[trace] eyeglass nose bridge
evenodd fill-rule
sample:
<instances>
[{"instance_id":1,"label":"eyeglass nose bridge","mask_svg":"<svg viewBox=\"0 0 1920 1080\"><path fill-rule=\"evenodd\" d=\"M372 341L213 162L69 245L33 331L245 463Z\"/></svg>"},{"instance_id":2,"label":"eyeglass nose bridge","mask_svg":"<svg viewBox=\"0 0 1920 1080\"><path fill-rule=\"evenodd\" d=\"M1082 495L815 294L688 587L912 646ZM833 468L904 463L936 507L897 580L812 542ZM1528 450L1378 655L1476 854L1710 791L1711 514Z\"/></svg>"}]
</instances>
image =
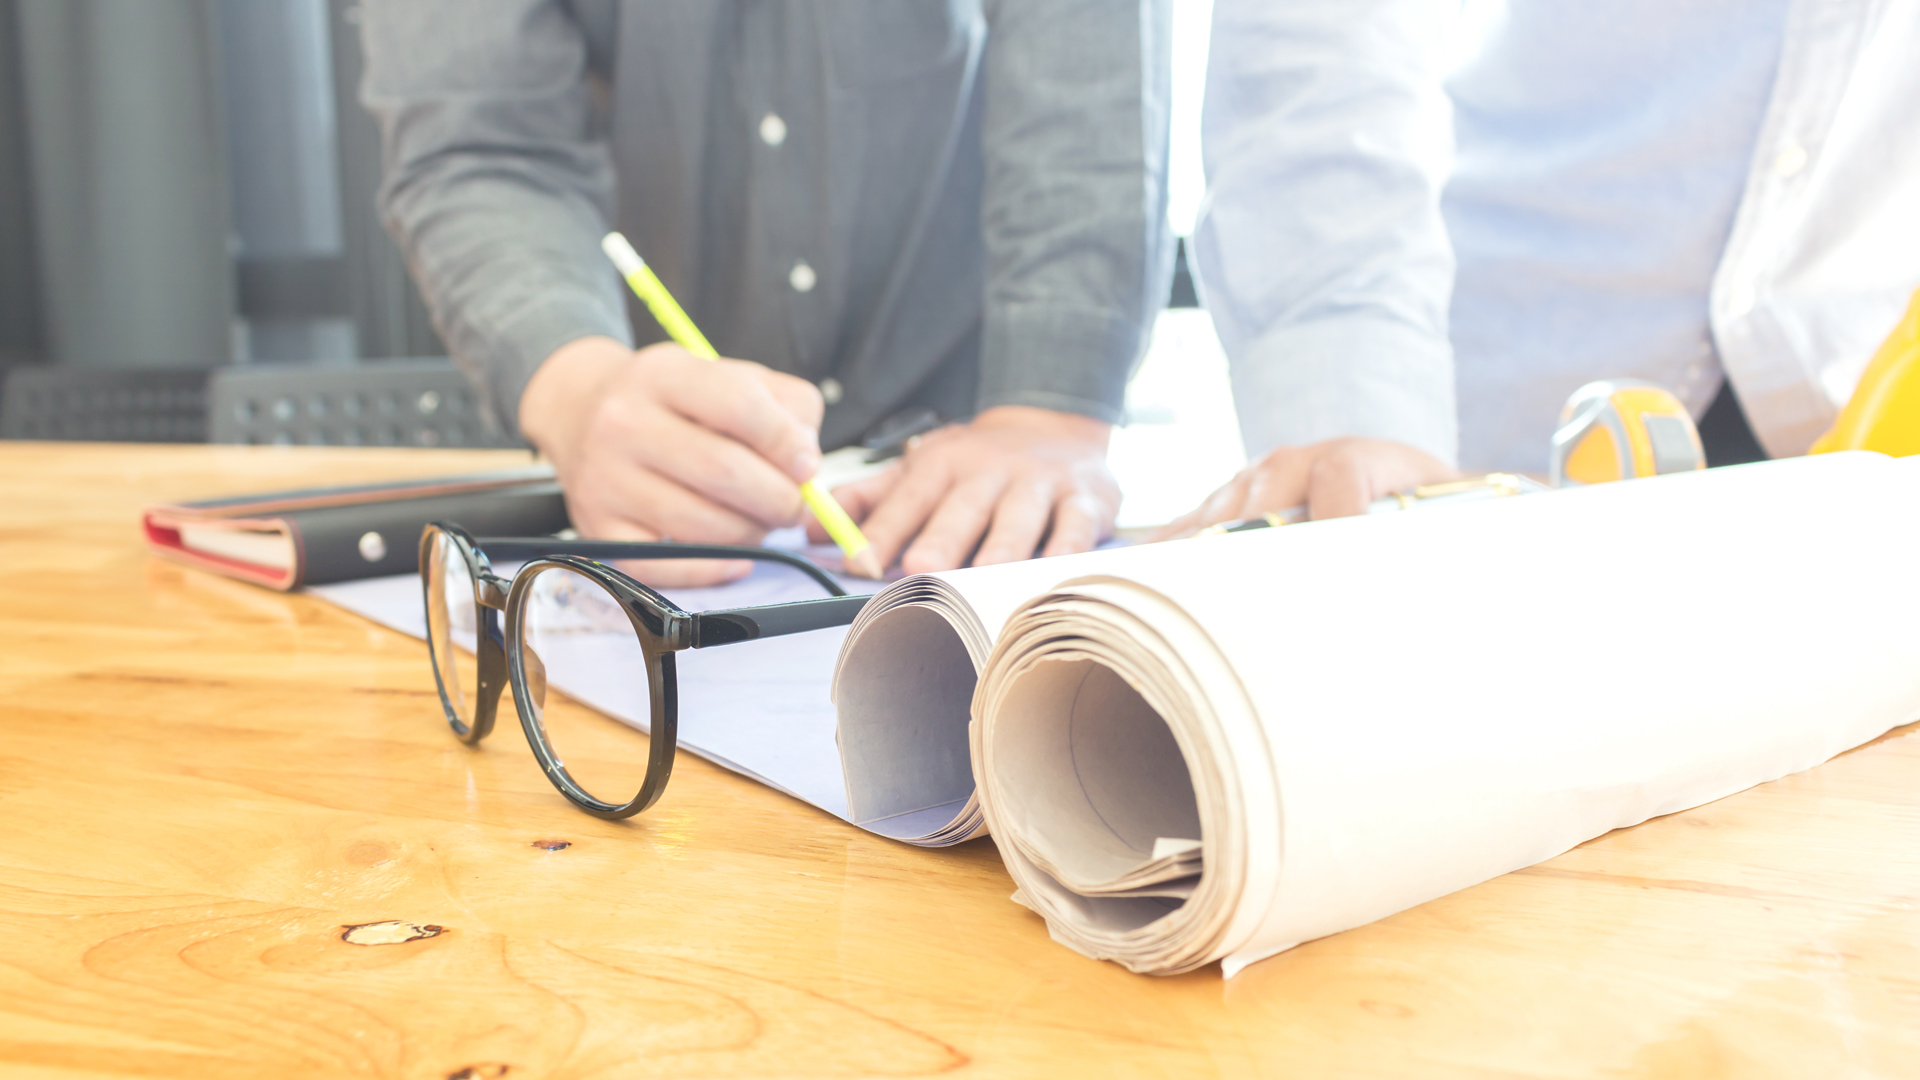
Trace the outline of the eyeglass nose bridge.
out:
<instances>
[{"instance_id":1,"label":"eyeglass nose bridge","mask_svg":"<svg viewBox=\"0 0 1920 1080\"><path fill-rule=\"evenodd\" d=\"M499 611L504 611L506 607L510 582L504 582L500 579L491 575L483 575L478 579L479 602L484 606Z\"/></svg>"}]
</instances>

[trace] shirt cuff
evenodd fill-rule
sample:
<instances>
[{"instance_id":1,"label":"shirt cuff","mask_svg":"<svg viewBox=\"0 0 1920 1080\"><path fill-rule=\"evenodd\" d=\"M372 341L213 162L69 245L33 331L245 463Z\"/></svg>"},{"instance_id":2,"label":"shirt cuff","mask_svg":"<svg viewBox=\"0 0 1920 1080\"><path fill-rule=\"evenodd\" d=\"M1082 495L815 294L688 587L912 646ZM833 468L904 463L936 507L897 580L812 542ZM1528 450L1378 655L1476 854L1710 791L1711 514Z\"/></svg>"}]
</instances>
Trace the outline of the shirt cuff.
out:
<instances>
[{"instance_id":1,"label":"shirt cuff","mask_svg":"<svg viewBox=\"0 0 1920 1080\"><path fill-rule=\"evenodd\" d=\"M1141 354L1145 338L1138 322L1104 310L1039 303L990 304L984 326L977 407L981 410L1002 405L1024 405L1083 415L1116 424L1122 420L1126 384Z\"/></svg>"},{"instance_id":2,"label":"shirt cuff","mask_svg":"<svg viewBox=\"0 0 1920 1080\"><path fill-rule=\"evenodd\" d=\"M1346 435L1407 443L1451 465L1457 462L1458 434L1451 345L1447 342L1393 323L1335 319L1280 327L1253 341L1231 358L1231 375L1236 408L1249 460L1280 446L1302 446Z\"/></svg>"},{"instance_id":3,"label":"shirt cuff","mask_svg":"<svg viewBox=\"0 0 1920 1080\"><path fill-rule=\"evenodd\" d=\"M551 292L537 300L523 304L502 319L467 325L446 339L452 354L469 376L478 380L486 401L504 432L520 434L517 421L519 401L533 374L551 354L569 342L591 336L605 336L632 346L632 334L625 311L611 312L597 297L568 290Z\"/></svg>"}]
</instances>

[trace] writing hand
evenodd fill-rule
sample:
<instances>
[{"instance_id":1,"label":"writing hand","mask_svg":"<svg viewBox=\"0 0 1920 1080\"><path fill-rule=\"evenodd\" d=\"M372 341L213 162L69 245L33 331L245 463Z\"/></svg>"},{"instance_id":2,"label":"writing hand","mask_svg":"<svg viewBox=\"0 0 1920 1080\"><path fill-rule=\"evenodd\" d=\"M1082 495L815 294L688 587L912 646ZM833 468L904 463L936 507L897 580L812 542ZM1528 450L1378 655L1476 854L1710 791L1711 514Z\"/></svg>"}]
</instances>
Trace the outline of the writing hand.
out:
<instances>
[{"instance_id":1,"label":"writing hand","mask_svg":"<svg viewBox=\"0 0 1920 1080\"><path fill-rule=\"evenodd\" d=\"M803 507L798 485L819 471L818 429L824 409L818 390L805 380L741 360L704 361L675 344L659 344L635 351L610 338L579 338L554 352L535 373L522 396L518 419L523 433L555 465L575 529L592 538L758 544L771 529L796 523ZM677 560L627 564L637 578L657 586L709 585L738 578L752 569L748 561Z\"/></svg>"}]
</instances>

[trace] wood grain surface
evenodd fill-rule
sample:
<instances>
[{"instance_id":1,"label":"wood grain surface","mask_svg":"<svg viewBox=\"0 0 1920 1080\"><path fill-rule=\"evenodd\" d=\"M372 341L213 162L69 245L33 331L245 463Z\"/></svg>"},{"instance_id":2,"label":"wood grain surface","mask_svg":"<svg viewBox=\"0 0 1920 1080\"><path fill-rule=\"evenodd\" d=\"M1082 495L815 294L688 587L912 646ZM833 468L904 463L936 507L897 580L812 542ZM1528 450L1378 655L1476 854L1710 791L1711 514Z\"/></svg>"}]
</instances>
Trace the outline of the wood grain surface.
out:
<instances>
[{"instance_id":1,"label":"wood grain surface","mask_svg":"<svg viewBox=\"0 0 1920 1080\"><path fill-rule=\"evenodd\" d=\"M1216 969L1158 980L1085 959L1049 941L1039 919L1018 906L991 841L934 853L881 840L685 754L662 804L627 824L579 814L550 789L510 721L480 750L459 746L441 726L424 645L304 596L274 593L147 557L135 517L143 502L325 482L440 474L525 459L499 453L3 444L0 451L0 1074L10 1077L293 1078L1124 1076L1211 1077L1775 1077L1920 1075L1920 740L1907 728L1810 772L1595 840L1560 858L1261 962L1228 983Z\"/></svg>"}]
</instances>

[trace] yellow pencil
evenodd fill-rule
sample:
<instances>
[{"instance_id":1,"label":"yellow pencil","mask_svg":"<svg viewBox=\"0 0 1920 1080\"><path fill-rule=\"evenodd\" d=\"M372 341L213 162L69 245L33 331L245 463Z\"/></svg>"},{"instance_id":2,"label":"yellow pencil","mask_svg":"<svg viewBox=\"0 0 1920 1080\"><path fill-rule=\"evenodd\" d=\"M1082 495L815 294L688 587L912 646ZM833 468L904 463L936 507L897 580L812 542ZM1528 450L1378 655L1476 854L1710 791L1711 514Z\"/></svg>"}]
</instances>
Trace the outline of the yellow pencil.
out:
<instances>
[{"instance_id":1,"label":"yellow pencil","mask_svg":"<svg viewBox=\"0 0 1920 1080\"><path fill-rule=\"evenodd\" d=\"M674 341L702 359L718 360L717 352L623 235L616 231L603 237L602 248L626 281ZM836 544L842 549L848 571L872 579L881 579L882 570L868 540L833 496L812 479L800 485L802 498Z\"/></svg>"}]
</instances>

